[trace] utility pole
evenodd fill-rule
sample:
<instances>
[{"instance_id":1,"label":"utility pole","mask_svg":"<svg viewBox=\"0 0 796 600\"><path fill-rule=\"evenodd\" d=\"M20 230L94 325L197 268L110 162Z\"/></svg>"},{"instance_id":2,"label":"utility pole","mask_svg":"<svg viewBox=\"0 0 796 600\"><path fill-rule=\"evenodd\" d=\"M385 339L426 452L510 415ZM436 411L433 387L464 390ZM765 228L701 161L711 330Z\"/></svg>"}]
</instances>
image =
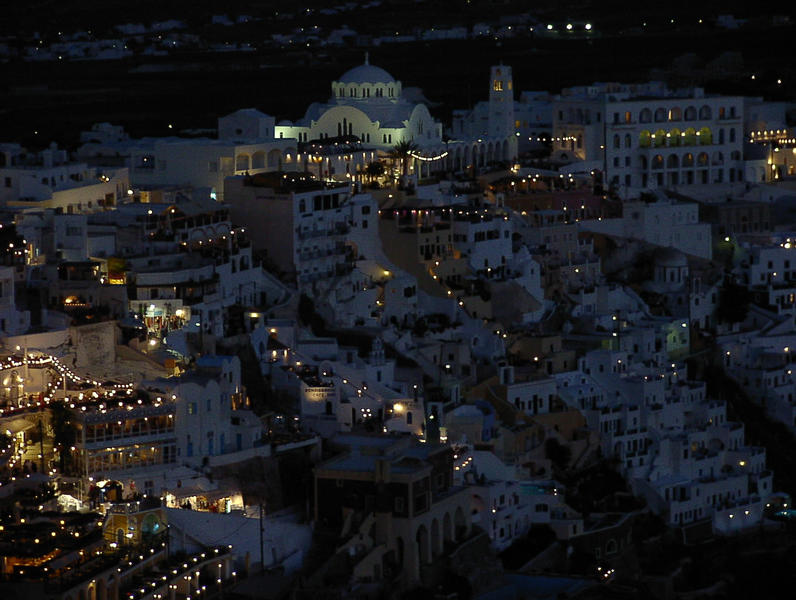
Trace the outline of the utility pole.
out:
<instances>
[{"instance_id":1,"label":"utility pole","mask_svg":"<svg viewBox=\"0 0 796 600\"><path fill-rule=\"evenodd\" d=\"M42 418L40 418L38 424L39 433L40 439L40 472L44 475L44 458L43 435L43 429Z\"/></svg>"},{"instance_id":2,"label":"utility pole","mask_svg":"<svg viewBox=\"0 0 796 600\"><path fill-rule=\"evenodd\" d=\"M263 511L263 504L264 503L260 502L259 507L259 515L260 519L259 524L260 547L261 567L261 572L265 573L264 556L264 540Z\"/></svg>"}]
</instances>

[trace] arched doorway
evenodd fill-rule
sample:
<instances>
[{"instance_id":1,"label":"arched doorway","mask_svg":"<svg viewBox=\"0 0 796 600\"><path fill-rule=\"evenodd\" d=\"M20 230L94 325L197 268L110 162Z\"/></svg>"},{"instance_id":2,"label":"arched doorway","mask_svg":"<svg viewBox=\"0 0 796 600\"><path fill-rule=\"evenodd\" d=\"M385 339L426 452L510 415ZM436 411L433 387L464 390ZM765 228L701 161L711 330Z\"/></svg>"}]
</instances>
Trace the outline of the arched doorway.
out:
<instances>
[{"instance_id":1,"label":"arched doorway","mask_svg":"<svg viewBox=\"0 0 796 600\"><path fill-rule=\"evenodd\" d=\"M431 529L431 555L434 557L439 556L442 552L442 541L439 522L436 518L432 520Z\"/></svg>"},{"instance_id":2,"label":"arched doorway","mask_svg":"<svg viewBox=\"0 0 796 600\"><path fill-rule=\"evenodd\" d=\"M456 540L460 540L467 536L467 526L465 518L464 513L461 507L457 507L454 514L455 538Z\"/></svg>"},{"instance_id":3,"label":"arched doorway","mask_svg":"<svg viewBox=\"0 0 796 600\"><path fill-rule=\"evenodd\" d=\"M418 529L416 535L417 553L419 564L427 564L430 560L429 534L425 525L421 525Z\"/></svg>"},{"instance_id":4,"label":"arched doorway","mask_svg":"<svg viewBox=\"0 0 796 600\"><path fill-rule=\"evenodd\" d=\"M443 518L442 530L443 538L444 542L451 542L453 539L452 522L450 514L446 512Z\"/></svg>"}]
</instances>

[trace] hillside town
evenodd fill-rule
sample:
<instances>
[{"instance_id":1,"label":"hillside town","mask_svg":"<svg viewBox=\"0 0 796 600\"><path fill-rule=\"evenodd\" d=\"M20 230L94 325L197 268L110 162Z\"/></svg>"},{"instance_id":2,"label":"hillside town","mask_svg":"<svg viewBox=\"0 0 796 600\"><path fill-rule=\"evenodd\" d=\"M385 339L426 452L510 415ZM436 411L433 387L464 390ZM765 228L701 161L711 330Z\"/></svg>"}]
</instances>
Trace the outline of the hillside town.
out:
<instances>
[{"instance_id":1,"label":"hillside town","mask_svg":"<svg viewBox=\"0 0 796 600\"><path fill-rule=\"evenodd\" d=\"M327 97L308 98L289 121L248 106L218 117L213 134L135 137L115 122L86 123L76 149L0 142L0 597L57 600L183 600L189 598L476 598L725 598L746 575L725 565L793 543L796 411L796 137L793 103L652 82L587 82L553 92L530 89L503 63L474 75L477 100L441 119L407 72L387 73L373 51L342 73L329 72ZM25 47L29 60L81 52L99 59L126 53L124 36L155 35L165 43L182 43L180 23L164 23L150 31L120 25L118 42ZM218 15L214 25L246 22Z\"/></svg>"}]
</instances>

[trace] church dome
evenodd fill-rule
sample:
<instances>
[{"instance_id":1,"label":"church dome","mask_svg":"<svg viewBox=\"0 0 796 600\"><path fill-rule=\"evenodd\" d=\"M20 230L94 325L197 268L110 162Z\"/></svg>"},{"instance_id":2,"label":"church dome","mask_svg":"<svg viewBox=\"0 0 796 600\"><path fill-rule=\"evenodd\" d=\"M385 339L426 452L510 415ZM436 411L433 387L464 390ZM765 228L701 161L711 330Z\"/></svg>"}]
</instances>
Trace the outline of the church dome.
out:
<instances>
[{"instance_id":1,"label":"church dome","mask_svg":"<svg viewBox=\"0 0 796 600\"><path fill-rule=\"evenodd\" d=\"M675 268L688 267L688 261L686 255L677 249L670 247L660 247L655 250L654 257L654 262L656 266L668 268Z\"/></svg>"},{"instance_id":2,"label":"church dome","mask_svg":"<svg viewBox=\"0 0 796 600\"><path fill-rule=\"evenodd\" d=\"M387 72L383 69L376 66L366 63L350 69L339 78L338 82L346 84L353 83L357 84L370 83L394 83L395 79Z\"/></svg>"},{"instance_id":3,"label":"church dome","mask_svg":"<svg viewBox=\"0 0 796 600\"><path fill-rule=\"evenodd\" d=\"M382 98L394 101L401 97L402 90L401 82L397 80L384 69L370 64L367 55L364 64L355 67L347 71L337 80L332 82L332 98L339 103L348 103L352 102L359 103L364 100Z\"/></svg>"}]
</instances>

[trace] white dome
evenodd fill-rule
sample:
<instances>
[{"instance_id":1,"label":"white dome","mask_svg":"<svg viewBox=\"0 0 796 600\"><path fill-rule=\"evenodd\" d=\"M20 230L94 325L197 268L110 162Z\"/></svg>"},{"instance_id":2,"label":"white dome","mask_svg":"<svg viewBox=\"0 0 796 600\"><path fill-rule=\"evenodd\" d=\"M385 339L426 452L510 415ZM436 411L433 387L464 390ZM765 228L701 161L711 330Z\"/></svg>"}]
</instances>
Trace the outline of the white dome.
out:
<instances>
[{"instance_id":1,"label":"white dome","mask_svg":"<svg viewBox=\"0 0 796 600\"><path fill-rule=\"evenodd\" d=\"M367 63L348 70L338 80L339 83L353 83L357 84L368 83L394 83L396 80L387 72L383 69Z\"/></svg>"}]
</instances>

